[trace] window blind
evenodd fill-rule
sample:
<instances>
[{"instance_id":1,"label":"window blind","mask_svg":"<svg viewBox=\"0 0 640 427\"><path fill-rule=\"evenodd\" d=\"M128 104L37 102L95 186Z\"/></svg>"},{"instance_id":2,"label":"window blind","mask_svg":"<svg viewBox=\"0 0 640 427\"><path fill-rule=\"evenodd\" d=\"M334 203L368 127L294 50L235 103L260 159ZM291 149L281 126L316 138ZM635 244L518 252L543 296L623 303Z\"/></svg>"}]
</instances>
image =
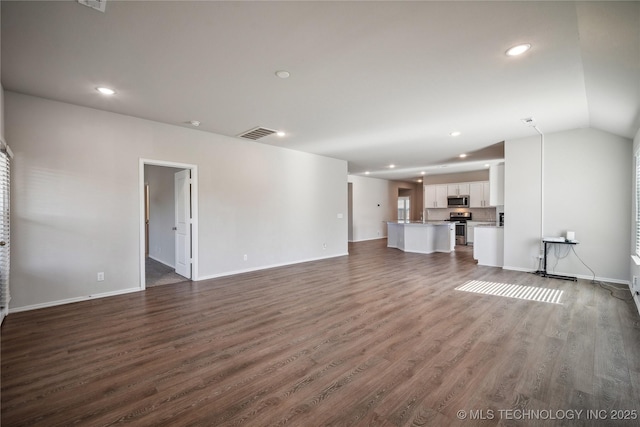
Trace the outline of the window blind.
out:
<instances>
[{"instance_id":1,"label":"window blind","mask_svg":"<svg viewBox=\"0 0 640 427\"><path fill-rule=\"evenodd\" d=\"M2 309L3 317L6 313L10 298L9 289L10 254L10 155L5 149L0 152L0 309Z\"/></svg>"},{"instance_id":2,"label":"window blind","mask_svg":"<svg viewBox=\"0 0 640 427\"><path fill-rule=\"evenodd\" d=\"M640 151L635 156L635 251L637 255L640 255Z\"/></svg>"}]
</instances>

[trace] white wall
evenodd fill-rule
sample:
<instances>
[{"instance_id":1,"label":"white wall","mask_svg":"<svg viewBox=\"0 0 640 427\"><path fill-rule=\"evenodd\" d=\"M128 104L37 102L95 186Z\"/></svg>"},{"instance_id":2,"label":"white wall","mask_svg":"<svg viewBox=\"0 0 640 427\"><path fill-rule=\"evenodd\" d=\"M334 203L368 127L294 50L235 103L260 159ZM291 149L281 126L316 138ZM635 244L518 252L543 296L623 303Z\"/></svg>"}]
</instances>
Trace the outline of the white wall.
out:
<instances>
[{"instance_id":1,"label":"white wall","mask_svg":"<svg viewBox=\"0 0 640 427\"><path fill-rule=\"evenodd\" d=\"M640 312L640 294L637 293L640 292L640 265L636 265L636 262L631 262L630 275L631 279L635 276L639 278L638 284L634 287L632 282L630 285L638 311ZM630 225L632 232L630 232L631 239L630 246L630 253L635 254L636 243L635 240L635 234L636 220L635 215L636 211L636 207L632 206L630 210L631 221ZM633 143L633 154L635 155L640 149L640 128L635 136ZM635 187L635 174L632 170L630 181L633 181L632 189L633 187L632 193L630 198L635 202L635 195L637 191ZM631 160L632 166L636 166L633 157Z\"/></svg>"},{"instance_id":2,"label":"white wall","mask_svg":"<svg viewBox=\"0 0 640 427\"><path fill-rule=\"evenodd\" d=\"M2 85L0 82L0 138L1 136L4 140L5 138L4 127L5 118L4 111L4 90ZM0 3L0 23L1 21L1 14L2 6ZM2 69L1 64L1 54L0 57L0 70ZM0 46L1 44L1 37L0 39ZM1 35L1 30L0 33Z\"/></svg>"},{"instance_id":3,"label":"white wall","mask_svg":"<svg viewBox=\"0 0 640 427\"><path fill-rule=\"evenodd\" d=\"M629 247L631 200L631 162L632 144L631 140L593 129L580 129L545 135L544 152L544 215L543 236L562 236L569 230L574 231L580 244L575 247L576 253L596 273L596 279L625 283L629 280ZM539 252L541 207L540 192L540 136L505 142L505 268L529 271L537 270L536 256ZM568 274L591 279L592 273L583 265L575 254L570 253L567 257L558 261L554 257L549 257L549 264L558 274Z\"/></svg>"},{"instance_id":4,"label":"white wall","mask_svg":"<svg viewBox=\"0 0 640 427\"><path fill-rule=\"evenodd\" d=\"M386 225L384 221L393 219L397 216L395 212L397 208L397 193L393 196L392 183L386 180L349 175L348 180L352 185L352 210L351 214L352 218L352 241L361 241L382 238L386 237Z\"/></svg>"},{"instance_id":5,"label":"white wall","mask_svg":"<svg viewBox=\"0 0 640 427\"><path fill-rule=\"evenodd\" d=\"M0 137L6 141L4 128L5 128L4 107L4 90L1 84L0 85Z\"/></svg>"},{"instance_id":6,"label":"white wall","mask_svg":"<svg viewBox=\"0 0 640 427\"><path fill-rule=\"evenodd\" d=\"M540 251L540 219L541 213L540 190L541 186L540 165L540 136L505 143L505 172L504 185L505 199L504 212L505 216L504 237L505 242L504 269L521 269L527 271L535 271L537 267L537 256Z\"/></svg>"},{"instance_id":7,"label":"white wall","mask_svg":"<svg viewBox=\"0 0 640 427\"><path fill-rule=\"evenodd\" d=\"M86 298L140 289L140 225L139 158L198 165L199 187L199 279L255 269L347 254L347 162L199 131L7 92L5 96L6 132L15 156L13 167L11 309L28 309ZM96 282L96 272L105 272L105 282Z\"/></svg>"},{"instance_id":8,"label":"white wall","mask_svg":"<svg viewBox=\"0 0 640 427\"><path fill-rule=\"evenodd\" d=\"M145 183L149 185L149 203L150 207L149 236L149 257L169 266L175 268L175 233L173 229L175 225L175 198L174 194L175 180L175 173L183 169L151 165L145 165Z\"/></svg>"},{"instance_id":9,"label":"white wall","mask_svg":"<svg viewBox=\"0 0 640 427\"><path fill-rule=\"evenodd\" d=\"M410 183L352 175L348 175L348 180L352 185L352 232L351 241L361 241L386 238L387 234L386 221L397 220L397 201L399 189L411 189L415 191L411 203L422 205L422 198L416 194L416 188L423 188ZM421 211L421 207L412 208L412 213Z\"/></svg>"}]
</instances>

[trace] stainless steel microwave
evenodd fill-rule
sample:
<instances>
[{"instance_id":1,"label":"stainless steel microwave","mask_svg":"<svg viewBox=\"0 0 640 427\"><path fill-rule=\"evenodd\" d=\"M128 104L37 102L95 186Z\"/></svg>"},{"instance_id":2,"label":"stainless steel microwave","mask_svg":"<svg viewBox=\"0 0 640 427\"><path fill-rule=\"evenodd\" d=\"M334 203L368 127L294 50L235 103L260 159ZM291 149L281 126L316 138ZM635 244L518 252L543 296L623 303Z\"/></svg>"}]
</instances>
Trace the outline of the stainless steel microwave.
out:
<instances>
[{"instance_id":1,"label":"stainless steel microwave","mask_svg":"<svg viewBox=\"0 0 640 427\"><path fill-rule=\"evenodd\" d=\"M469 196L448 196L448 200L447 204L449 208L469 207Z\"/></svg>"}]
</instances>

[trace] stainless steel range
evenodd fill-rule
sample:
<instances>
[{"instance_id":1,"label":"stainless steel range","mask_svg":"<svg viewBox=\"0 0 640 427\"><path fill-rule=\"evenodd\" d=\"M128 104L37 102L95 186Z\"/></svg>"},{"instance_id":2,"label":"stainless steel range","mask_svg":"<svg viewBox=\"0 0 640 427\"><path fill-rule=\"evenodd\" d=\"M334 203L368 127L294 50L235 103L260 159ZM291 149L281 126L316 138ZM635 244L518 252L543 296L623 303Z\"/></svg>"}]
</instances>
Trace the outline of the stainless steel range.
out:
<instances>
[{"instance_id":1,"label":"stainless steel range","mask_svg":"<svg viewBox=\"0 0 640 427\"><path fill-rule=\"evenodd\" d=\"M472 220L472 212L450 212L450 221L456 222L455 229L456 240L456 244L461 245L467 245L467 226L466 222Z\"/></svg>"}]
</instances>

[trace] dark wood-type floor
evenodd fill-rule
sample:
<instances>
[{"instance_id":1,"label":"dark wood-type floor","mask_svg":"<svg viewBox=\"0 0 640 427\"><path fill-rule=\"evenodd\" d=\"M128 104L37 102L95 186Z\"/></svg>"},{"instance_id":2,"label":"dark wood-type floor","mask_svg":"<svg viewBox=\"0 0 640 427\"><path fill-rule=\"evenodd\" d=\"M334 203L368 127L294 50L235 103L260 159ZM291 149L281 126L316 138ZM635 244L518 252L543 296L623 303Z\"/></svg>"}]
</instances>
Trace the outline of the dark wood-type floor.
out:
<instances>
[{"instance_id":1,"label":"dark wood-type floor","mask_svg":"<svg viewBox=\"0 0 640 427\"><path fill-rule=\"evenodd\" d=\"M97 426L124 423L140 426L289 426L606 425L640 425L639 421L586 420L588 409L608 418L640 410L640 320L634 304L617 298L630 298L629 292L607 290L588 281L569 282L475 265L467 248L452 254L417 255L386 248L386 240L351 244L349 256L211 280L155 287L142 292L9 315L2 326L1 397L3 427L27 425L53 426L66 425ZM559 289L565 292L562 305L467 293L453 289L471 279ZM458 411L466 411L467 419L459 420Z\"/></svg>"}]
</instances>

